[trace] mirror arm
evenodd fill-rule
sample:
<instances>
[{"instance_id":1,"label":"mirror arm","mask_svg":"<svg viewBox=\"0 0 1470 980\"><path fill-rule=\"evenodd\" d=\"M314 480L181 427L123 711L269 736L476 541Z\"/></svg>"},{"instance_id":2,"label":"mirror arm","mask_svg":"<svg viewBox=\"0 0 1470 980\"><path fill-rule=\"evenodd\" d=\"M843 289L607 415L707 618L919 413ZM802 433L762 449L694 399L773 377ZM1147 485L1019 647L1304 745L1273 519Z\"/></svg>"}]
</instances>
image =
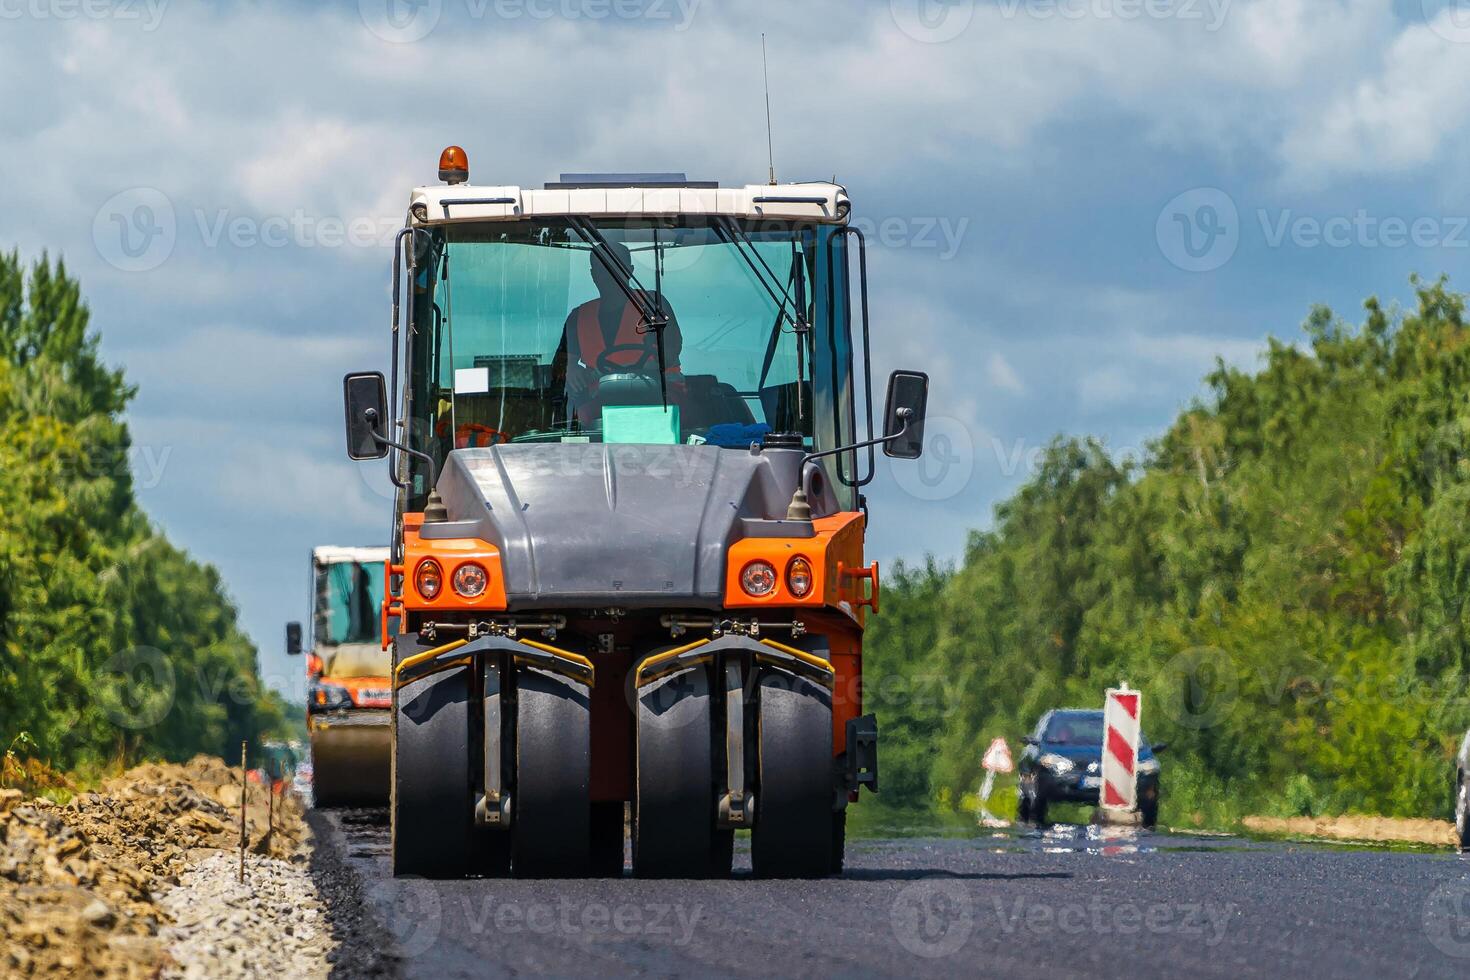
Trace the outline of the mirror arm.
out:
<instances>
[{"instance_id":1,"label":"mirror arm","mask_svg":"<svg viewBox=\"0 0 1470 980\"><path fill-rule=\"evenodd\" d=\"M903 426L899 431L892 434L832 449L807 454L802 461L802 467L813 460L830 456L854 451L858 449L890 443L901 439L908 433L913 410L909 408L902 408L895 411L895 415L903 419Z\"/></svg>"},{"instance_id":2,"label":"mirror arm","mask_svg":"<svg viewBox=\"0 0 1470 980\"><path fill-rule=\"evenodd\" d=\"M378 413L375 409L369 408L363 411L363 419L370 425L374 442L380 446L386 446L400 451L425 462L429 469L430 478L429 483L429 491L435 490L438 480L438 468L433 458L428 454L388 439L377 432Z\"/></svg>"},{"instance_id":3,"label":"mirror arm","mask_svg":"<svg viewBox=\"0 0 1470 980\"><path fill-rule=\"evenodd\" d=\"M807 464L817 459L849 452L862 448L893 442L903 438L909 431L913 410L907 407L896 410L894 414L903 420L903 427L896 433L833 449L806 454L802 460L799 472L804 474ZM811 510L803 485L803 476L794 492L787 511L787 519L794 521L811 521Z\"/></svg>"}]
</instances>

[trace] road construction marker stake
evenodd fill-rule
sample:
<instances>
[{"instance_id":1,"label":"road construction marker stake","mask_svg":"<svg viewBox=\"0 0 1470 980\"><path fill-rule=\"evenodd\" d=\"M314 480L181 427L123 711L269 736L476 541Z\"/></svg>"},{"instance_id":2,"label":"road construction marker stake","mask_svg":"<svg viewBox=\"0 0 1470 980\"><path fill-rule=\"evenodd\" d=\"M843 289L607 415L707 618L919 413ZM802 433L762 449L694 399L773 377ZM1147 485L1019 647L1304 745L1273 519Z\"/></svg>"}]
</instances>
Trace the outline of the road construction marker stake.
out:
<instances>
[{"instance_id":1,"label":"road construction marker stake","mask_svg":"<svg viewBox=\"0 0 1470 980\"><path fill-rule=\"evenodd\" d=\"M238 879L240 883L244 883L245 856L247 843L246 818L246 802L248 794L248 774L246 768L246 742L242 740L241 751L242 791L240 809L240 850Z\"/></svg>"},{"instance_id":2,"label":"road construction marker stake","mask_svg":"<svg viewBox=\"0 0 1470 980\"><path fill-rule=\"evenodd\" d=\"M1105 819L1130 813L1137 808L1137 758L1140 734L1141 693L1129 688L1125 681L1120 688L1107 690L1104 712L1104 740L1101 771L1102 781L1099 803L1101 816Z\"/></svg>"}]
</instances>

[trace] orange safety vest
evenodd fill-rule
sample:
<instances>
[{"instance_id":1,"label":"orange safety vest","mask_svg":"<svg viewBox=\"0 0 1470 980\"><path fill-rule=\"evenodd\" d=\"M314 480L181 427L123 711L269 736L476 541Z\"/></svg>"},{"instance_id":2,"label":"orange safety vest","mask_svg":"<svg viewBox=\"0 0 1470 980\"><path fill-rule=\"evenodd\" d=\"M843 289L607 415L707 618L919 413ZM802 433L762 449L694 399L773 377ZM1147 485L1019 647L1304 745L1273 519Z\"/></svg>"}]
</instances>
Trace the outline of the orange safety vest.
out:
<instances>
[{"instance_id":1,"label":"orange safety vest","mask_svg":"<svg viewBox=\"0 0 1470 980\"><path fill-rule=\"evenodd\" d=\"M580 361L586 366L595 369L602 354L611 346L633 345L642 346L649 342L646 333L641 330L642 319L637 307L633 303L625 301L617 332L611 345L607 342L600 321L600 308L602 301L599 297L580 305L576 311L576 326ZM613 364L624 367L632 367L644 357L640 351L624 350L609 357ZM678 373L678 364L665 364L665 373Z\"/></svg>"}]
</instances>

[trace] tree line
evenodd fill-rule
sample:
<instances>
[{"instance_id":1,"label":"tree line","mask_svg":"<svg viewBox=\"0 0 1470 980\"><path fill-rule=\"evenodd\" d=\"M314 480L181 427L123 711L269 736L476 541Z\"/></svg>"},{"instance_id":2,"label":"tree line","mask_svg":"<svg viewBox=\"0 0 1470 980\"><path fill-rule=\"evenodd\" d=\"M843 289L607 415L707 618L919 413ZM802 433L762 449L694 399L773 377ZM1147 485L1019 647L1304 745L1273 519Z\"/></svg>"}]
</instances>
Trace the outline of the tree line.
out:
<instances>
[{"instance_id":1,"label":"tree line","mask_svg":"<svg viewBox=\"0 0 1470 980\"><path fill-rule=\"evenodd\" d=\"M980 755L995 735L1016 741L1051 706L1101 706L1103 690L1125 679L1143 690L1147 737L1170 742L1164 773L1164 819L1201 821L1246 812L1306 814L1362 812L1401 816L1449 815L1453 756L1470 720L1470 619L1464 604L1470 585L1470 347L1463 295L1415 280L1417 307L1400 311L1368 299L1362 323L1350 325L1325 308L1312 309L1299 344L1270 340L1257 370L1238 370L1217 360L1201 398L1183 410L1140 460L1117 460L1094 438L1056 438L1027 482L997 509L990 530L972 532L958 566L908 565L887 578L882 613L871 622L865 667L884 734L883 785L890 803L953 810L980 780Z\"/></svg>"},{"instance_id":2,"label":"tree line","mask_svg":"<svg viewBox=\"0 0 1470 980\"><path fill-rule=\"evenodd\" d=\"M79 284L59 261L43 257L28 266L16 251L0 257L0 486L0 730L0 739L63 769L148 758L183 759L199 751L234 757L242 740L254 742L283 726L284 705L260 683L256 650L243 631L220 574L170 543L141 509L135 496L129 460L131 442L124 413L136 390L120 371L104 364Z\"/></svg>"}]
</instances>

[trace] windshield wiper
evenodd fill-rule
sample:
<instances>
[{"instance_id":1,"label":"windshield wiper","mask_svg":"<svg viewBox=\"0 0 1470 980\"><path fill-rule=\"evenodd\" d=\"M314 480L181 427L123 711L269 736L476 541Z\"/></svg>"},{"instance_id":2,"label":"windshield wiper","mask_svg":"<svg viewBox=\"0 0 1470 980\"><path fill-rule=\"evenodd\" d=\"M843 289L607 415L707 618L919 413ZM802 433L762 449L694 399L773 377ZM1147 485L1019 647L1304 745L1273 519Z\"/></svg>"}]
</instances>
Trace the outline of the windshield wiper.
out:
<instances>
[{"instance_id":1,"label":"windshield wiper","mask_svg":"<svg viewBox=\"0 0 1470 980\"><path fill-rule=\"evenodd\" d=\"M661 294L656 295L657 308L651 308L647 301L647 293L631 267L625 267L602 232L588 219L580 217L568 218L568 225L591 246L593 254L599 259L637 310L648 329L655 333L661 397L664 410L668 409L667 384L665 369L666 358L663 331L668 323L668 317L663 311L661 292L661 261L655 240L655 267L656 285ZM635 289L628 285L629 279L633 282Z\"/></svg>"},{"instance_id":2,"label":"windshield wiper","mask_svg":"<svg viewBox=\"0 0 1470 980\"><path fill-rule=\"evenodd\" d=\"M805 319L806 300L804 265L796 249L795 235L792 240L792 270L788 281L795 289L796 297L783 285L745 233L732 218L717 216L714 220L714 229L733 246L778 307L766 364L760 383L764 385L765 377L773 360L782 319L790 321L797 345L797 380L796 385L797 417L800 421L805 415L802 385L805 375L805 349L811 326ZM789 313L786 309L788 302L793 307Z\"/></svg>"}]
</instances>

